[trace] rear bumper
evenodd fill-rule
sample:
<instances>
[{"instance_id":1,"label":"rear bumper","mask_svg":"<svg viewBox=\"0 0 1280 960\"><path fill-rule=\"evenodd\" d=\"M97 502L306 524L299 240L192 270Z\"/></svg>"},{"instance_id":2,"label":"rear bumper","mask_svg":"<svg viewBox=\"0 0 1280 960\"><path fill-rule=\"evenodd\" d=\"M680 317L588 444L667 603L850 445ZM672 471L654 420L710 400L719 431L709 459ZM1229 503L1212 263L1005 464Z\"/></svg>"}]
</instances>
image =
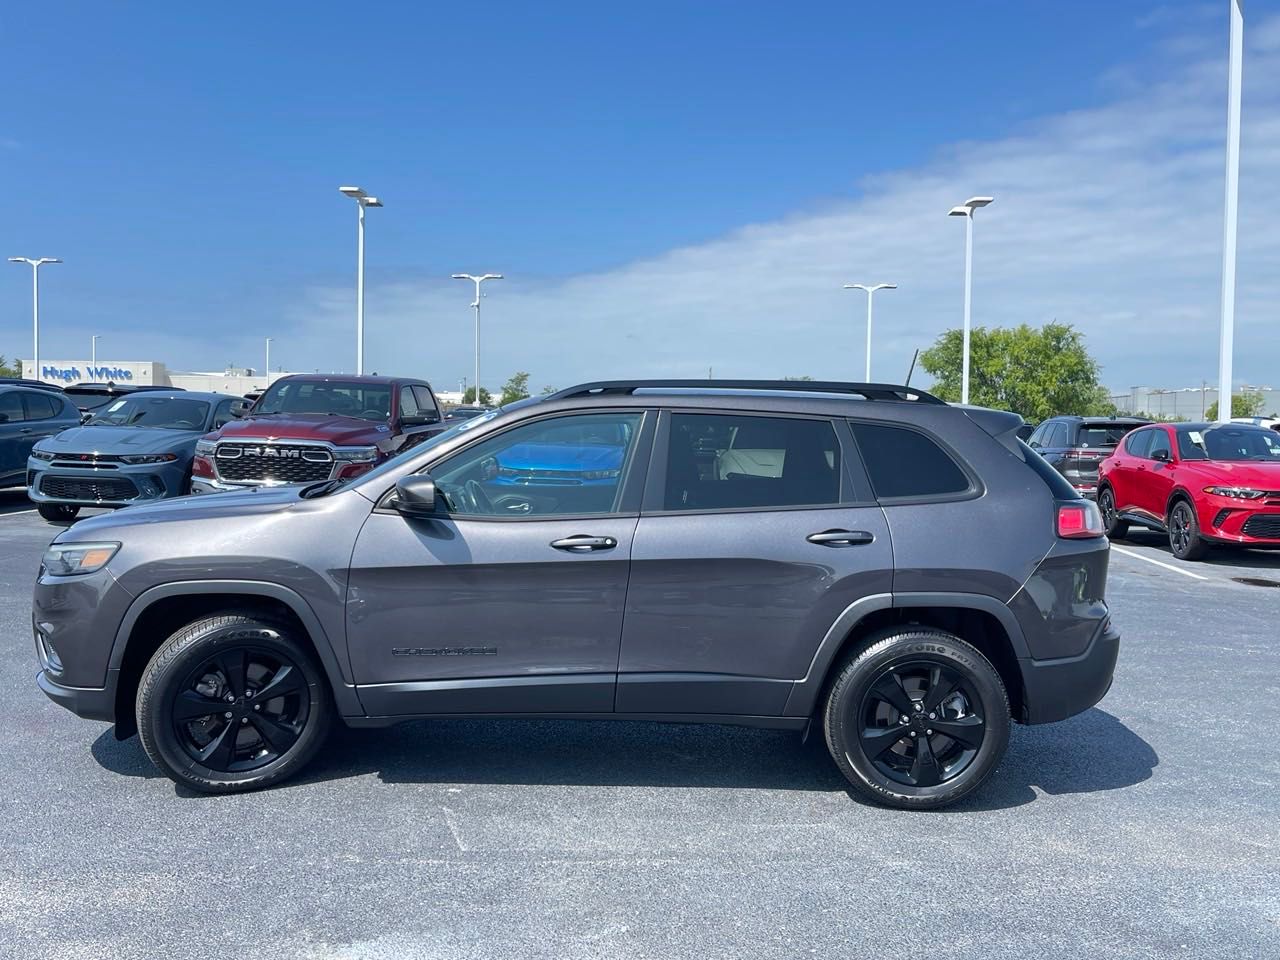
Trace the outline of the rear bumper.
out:
<instances>
[{"instance_id":1,"label":"rear bumper","mask_svg":"<svg viewBox=\"0 0 1280 960\"><path fill-rule=\"evenodd\" d=\"M1048 723L1065 719L1087 710L1103 699L1111 685L1120 645L1120 635L1109 619L1103 622L1083 653L1072 657L1048 660L1025 659L1020 661L1024 690L1024 722L1030 724Z\"/></svg>"}]
</instances>

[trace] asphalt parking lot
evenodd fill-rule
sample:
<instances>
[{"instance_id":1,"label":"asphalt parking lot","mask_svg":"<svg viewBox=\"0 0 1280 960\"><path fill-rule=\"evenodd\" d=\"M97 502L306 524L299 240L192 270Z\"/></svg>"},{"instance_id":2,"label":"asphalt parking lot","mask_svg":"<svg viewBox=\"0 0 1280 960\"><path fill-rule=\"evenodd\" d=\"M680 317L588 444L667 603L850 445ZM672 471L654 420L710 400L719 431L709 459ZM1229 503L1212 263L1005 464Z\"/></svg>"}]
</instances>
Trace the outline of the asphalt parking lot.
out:
<instances>
[{"instance_id":1,"label":"asphalt parking lot","mask_svg":"<svg viewBox=\"0 0 1280 960\"><path fill-rule=\"evenodd\" d=\"M1280 957L1280 588L1238 583L1232 578L1280 579L1280 554L1224 554L1207 563L1180 564L1153 534L1115 544L1109 594L1124 641L1115 685L1099 707L1059 725L1016 729L1007 758L980 795L939 813L896 813L853 800L817 738L802 747L794 734L734 728L595 723L441 721L381 731L341 732L303 778L264 793L218 799L188 794L154 771L136 741L116 742L106 725L78 720L37 691L29 624L30 585L40 553L54 532L17 493L0 493L0 833L0 956L19 958L547 958L975 957Z\"/></svg>"}]
</instances>

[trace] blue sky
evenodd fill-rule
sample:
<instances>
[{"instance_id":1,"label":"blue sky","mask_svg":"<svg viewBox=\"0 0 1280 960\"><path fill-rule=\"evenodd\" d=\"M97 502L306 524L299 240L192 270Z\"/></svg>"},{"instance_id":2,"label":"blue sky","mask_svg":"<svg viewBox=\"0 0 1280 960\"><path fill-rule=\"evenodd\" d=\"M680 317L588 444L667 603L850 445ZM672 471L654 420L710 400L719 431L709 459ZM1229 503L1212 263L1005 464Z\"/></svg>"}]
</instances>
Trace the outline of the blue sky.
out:
<instances>
[{"instance_id":1,"label":"blue sky","mask_svg":"<svg viewBox=\"0 0 1280 960\"><path fill-rule=\"evenodd\" d=\"M273 361L294 369L352 368L354 208L335 188L357 182L386 200L369 218L368 353L371 368L425 374L445 388L471 368L469 292L448 273L504 271L486 302L486 384L520 368L538 385L625 374L676 374L861 376L861 304L839 288L844 281L898 280L902 287L878 301L877 377L901 378L911 352L960 319L961 228L944 211L972 193L994 192L998 203L978 216L974 322L1072 320L1087 333L1111 383L1192 384L1214 376L1221 220L1227 4L1076 2L1066 4L1012 2L888 4L650 3L625 9L606 4L268 4L255 7L81 3L5 10L0 55L10 96L0 120L0 160L10 185L1 231L7 255L64 257L43 275L44 357L81 357L95 332L108 359L160 359L179 369L261 364L260 337L274 336ZM1275 213L1275 160L1280 151L1280 0L1249 4L1238 376L1254 382L1274 380ZM0 276L0 353L29 355L29 277L14 266Z\"/></svg>"}]
</instances>

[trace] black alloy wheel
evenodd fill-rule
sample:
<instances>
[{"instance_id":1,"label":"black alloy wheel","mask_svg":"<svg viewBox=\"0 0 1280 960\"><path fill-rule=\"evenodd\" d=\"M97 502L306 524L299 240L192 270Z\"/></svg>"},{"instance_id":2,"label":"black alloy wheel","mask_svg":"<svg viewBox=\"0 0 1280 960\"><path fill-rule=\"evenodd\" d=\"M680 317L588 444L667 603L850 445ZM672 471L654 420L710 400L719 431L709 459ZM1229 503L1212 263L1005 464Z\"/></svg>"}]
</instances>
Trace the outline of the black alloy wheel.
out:
<instances>
[{"instance_id":1,"label":"black alloy wheel","mask_svg":"<svg viewBox=\"0 0 1280 960\"><path fill-rule=\"evenodd\" d=\"M958 637L931 627L904 624L873 635L838 668L826 700L823 722L827 745L838 767L858 793L887 805L904 809L932 809L950 804L978 788L993 773L1007 746L1010 727L1008 697L1000 675L981 652Z\"/></svg>"},{"instance_id":2,"label":"black alloy wheel","mask_svg":"<svg viewBox=\"0 0 1280 960\"><path fill-rule=\"evenodd\" d=\"M980 699L958 670L930 661L908 661L884 670L863 696L859 711L859 734L864 755L885 777L913 787L933 787L961 775L972 763L985 739L986 723L982 715Z\"/></svg>"},{"instance_id":3,"label":"black alloy wheel","mask_svg":"<svg viewBox=\"0 0 1280 960\"><path fill-rule=\"evenodd\" d=\"M307 722L310 709L307 682L296 665L278 653L250 647L235 647L218 653L195 668L183 679L170 711L176 737L189 758L213 771L226 773L256 770L278 759L294 746Z\"/></svg>"},{"instance_id":4,"label":"black alloy wheel","mask_svg":"<svg viewBox=\"0 0 1280 960\"><path fill-rule=\"evenodd\" d=\"M1111 539L1123 538L1128 532L1128 522L1119 519L1118 513L1115 502L1114 493L1110 487L1104 487L1098 494L1098 504L1107 537Z\"/></svg>"},{"instance_id":5,"label":"black alloy wheel","mask_svg":"<svg viewBox=\"0 0 1280 960\"><path fill-rule=\"evenodd\" d=\"M222 613L199 620L178 631L160 646L141 676L135 708L139 735L149 757L169 778L201 792L234 792L261 788L289 777L307 763L323 743L333 712L329 683L305 635L295 638L292 627L244 615Z\"/></svg>"},{"instance_id":6,"label":"black alloy wheel","mask_svg":"<svg viewBox=\"0 0 1280 960\"><path fill-rule=\"evenodd\" d=\"M1208 549L1208 545L1200 535L1197 518L1192 505L1185 500L1178 500L1170 511L1167 522L1167 528L1171 551L1175 557L1185 560L1197 560L1204 556Z\"/></svg>"}]
</instances>

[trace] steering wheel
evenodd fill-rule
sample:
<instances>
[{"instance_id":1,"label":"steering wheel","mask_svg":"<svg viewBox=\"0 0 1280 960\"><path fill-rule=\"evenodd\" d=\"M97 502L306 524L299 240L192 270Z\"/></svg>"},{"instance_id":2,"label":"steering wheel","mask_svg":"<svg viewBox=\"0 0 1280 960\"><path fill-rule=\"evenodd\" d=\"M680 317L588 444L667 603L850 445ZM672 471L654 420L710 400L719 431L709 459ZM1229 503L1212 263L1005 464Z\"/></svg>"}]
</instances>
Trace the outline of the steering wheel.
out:
<instances>
[{"instance_id":1,"label":"steering wheel","mask_svg":"<svg viewBox=\"0 0 1280 960\"><path fill-rule=\"evenodd\" d=\"M174 420L174 427L180 429L198 429L202 425L188 420Z\"/></svg>"},{"instance_id":2,"label":"steering wheel","mask_svg":"<svg viewBox=\"0 0 1280 960\"><path fill-rule=\"evenodd\" d=\"M475 513L493 514L495 511L491 499L478 481L473 479L467 481L464 488L471 508Z\"/></svg>"},{"instance_id":3,"label":"steering wheel","mask_svg":"<svg viewBox=\"0 0 1280 960\"><path fill-rule=\"evenodd\" d=\"M359 419L380 420L384 420L388 417L385 412L379 409L370 408L362 411L359 415Z\"/></svg>"}]
</instances>

